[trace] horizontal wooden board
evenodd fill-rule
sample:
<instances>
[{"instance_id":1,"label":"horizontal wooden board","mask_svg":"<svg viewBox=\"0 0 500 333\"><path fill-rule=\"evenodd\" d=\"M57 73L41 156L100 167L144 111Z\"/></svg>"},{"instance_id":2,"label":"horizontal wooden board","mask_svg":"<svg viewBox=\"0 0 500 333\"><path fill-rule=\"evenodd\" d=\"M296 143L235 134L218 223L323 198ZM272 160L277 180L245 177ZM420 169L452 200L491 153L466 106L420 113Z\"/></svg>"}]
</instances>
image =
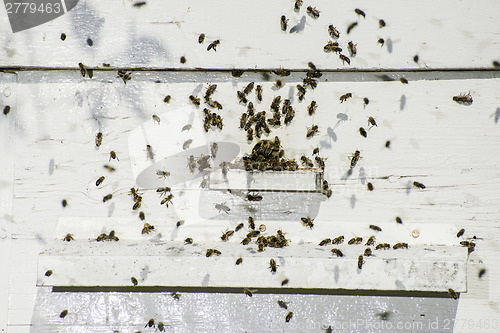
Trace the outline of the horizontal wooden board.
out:
<instances>
[{"instance_id":1,"label":"horizontal wooden board","mask_svg":"<svg viewBox=\"0 0 500 333\"><path fill-rule=\"evenodd\" d=\"M472 3L448 0L437 2L429 0L415 2L383 1L334 2L324 1L305 2L300 11L294 11L292 0L239 2L228 0L198 2L150 0L143 7L134 7L132 1L114 0L107 1L81 0L76 7L63 16L40 26L12 34L7 15L3 14L0 22L1 36L0 67L11 66L78 68L78 63L82 62L88 66L102 68L104 63L114 67L166 68L187 69L206 68L229 69L267 69L280 68L304 69L311 60L320 68L333 69L421 69L444 68L492 68L492 61L500 61L499 32L496 15L500 8L498 1L491 0ZM347 43L352 40L357 46L357 55L351 59L351 65L343 64L337 55L322 51L329 38L328 26L332 24L341 32L339 42L344 54L348 56ZM316 20L307 14L307 6L316 7L321 13ZM280 29L280 18L283 14L288 18L287 32ZM215 40L221 40L217 50L207 51L207 46ZM357 7L366 13L365 19L354 12ZM198 36L202 33L206 34L205 42L199 45ZM359 24L346 34L347 27L355 21ZM386 21L386 27L379 28L379 19ZM385 44L381 47L378 38L384 38ZM186 58L184 65L179 62L182 56ZM66 39L61 41L61 33L66 33ZM420 56L417 64L413 59L415 55Z\"/></svg>"}]
</instances>

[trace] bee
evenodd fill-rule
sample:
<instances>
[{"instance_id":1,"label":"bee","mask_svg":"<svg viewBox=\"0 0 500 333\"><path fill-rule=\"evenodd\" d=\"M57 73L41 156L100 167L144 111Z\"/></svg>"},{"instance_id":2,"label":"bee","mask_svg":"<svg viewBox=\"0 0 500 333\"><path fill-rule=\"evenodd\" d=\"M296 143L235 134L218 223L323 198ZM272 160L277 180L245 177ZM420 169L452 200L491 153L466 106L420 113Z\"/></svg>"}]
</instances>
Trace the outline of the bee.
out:
<instances>
[{"instance_id":1,"label":"bee","mask_svg":"<svg viewBox=\"0 0 500 333\"><path fill-rule=\"evenodd\" d=\"M223 109L223 106L217 101L213 101L209 99L209 100L206 101L206 102L210 107L219 109L219 110Z\"/></svg>"},{"instance_id":2,"label":"bee","mask_svg":"<svg viewBox=\"0 0 500 333\"><path fill-rule=\"evenodd\" d=\"M351 245L357 245L361 243L362 243L362 237L354 237L348 241L348 244Z\"/></svg>"},{"instance_id":3,"label":"bee","mask_svg":"<svg viewBox=\"0 0 500 333\"><path fill-rule=\"evenodd\" d=\"M400 224L402 224L402 220L399 216L395 218L396 222Z\"/></svg>"},{"instance_id":4,"label":"bee","mask_svg":"<svg viewBox=\"0 0 500 333\"><path fill-rule=\"evenodd\" d=\"M318 166L320 169L324 169L325 167L325 162L323 161L327 158L322 158L318 156L315 156L315 160L318 165ZM323 190L325 190L329 189L327 188L325 189Z\"/></svg>"},{"instance_id":5,"label":"bee","mask_svg":"<svg viewBox=\"0 0 500 333\"><path fill-rule=\"evenodd\" d=\"M297 94L300 102L301 101L305 98L306 91L305 87L302 86L302 85L298 85L296 86L298 91Z\"/></svg>"},{"instance_id":6,"label":"bee","mask_svg":"<svg viewBox=\"0 0 500 333\"><path fill-rule=\"evenodd\" d=\"M193 239L189 237L185 239L184 242L186 245L189 244L193 244Z\"/></svg>"},{"instance_id":7,"label":"bee","mask_svg":"<svg viewBox=\"0 0 500 333\"><path fill-rule=\"evenodd\" d=\"M250 232L245 236L249 238L257 237L260 233L260 231L258 230L254 230Z\"/></svg>"},{"instance_id":8,"label":"bee","mask_svg":"<svg viewBox=\"0 0 500 333\"><path fill-rule=\"evenodd\" d=\"M379 127L378 126L374 118L373 117L369 117L368 120L368 124L370 127L371 129L374 125L375 126Z\"/></svg>"},{"instance_id":9,"label":"bee","mask_svg":"<svg viewBox=\"0 0 500 333\"><path fill-rule=\"evenodd\" d=\"M62 203L63 208L67 207L68 204L66 199L64 199L63 198Z\"/></svg>"},{"instance_id":10,"label":"bee","mask_svg":"<svg viewBox=\"0 0 500 333\"><path fill-rule=\"evenodd\" d=\"M241 223L237 225L235 229L235 232L237 232L245 226L243 225L245 224Z\"/></svg>"},{"instance_id":11,"label":"bee","mask_svg":"<svg viewBox=\"0 0 500 333\"><path fill-rule=\"evenodd\" d=\"M364 99L363 97L364 105L365 106L369 104L369 100L366 96Z\"/></svg>"},{"instance_id":12,"label":"bee","mask_svg":"<svg viewBox=\"0 0 500 333\"><path fill-rule=\"evenodd\" d=\"M63 241L71 242L69 241L74 240L73 235L69 233L63 238Z\"/></svg>"},{"instance_id":13,"label":"bee","mask_svg":"<svg viewBox=\"0 0 500 333\"><path fill-rule=\"evenodd\" d=\"M212 257L214 254L214 249L207 249L206 252L206 257Z\"/></svg>"},{"instance_id":14,"label":"bee","mask_svg":"<svg viewBox=\"0 0 500 333\"><path fill-rule=\"evenodd\" d=\"M247 245L251 242L251 238L247 237L246 237L239 243L243 245Z\"/></svg>"},{"instance_id":15,"label":"bee","mask_svg":"<svg viewBox=\"0 0 500 333\"><path fill-rule=\"evenodd\" d=\"M241 77L244 72L243 70L239 70L235 69L231 71L232 76L235 77Z\"/></svg>"},{"instance_id":16,"label":"bee","mask_svg":"<svg viewBox=\"0 0 500 333\"><path fill-rule=\"evenodd\" d=\"M156 175L160 178L166 179L166 177L170 176L170 172L163 170L158 169L156 173Z\"/></svg>"},{"instance_id":17,"label":"bee","mask_svg":"<svg viewBox=\"0 0 500 333\"><path fill-rule=\"evenodd\" d=\"M338 38L340 37L340 33L333 25L329 25L328 30L329 34L331 37L332 38Z\"/></svg>"},{"instance_id":18,"label":"bee","mask_svg":"<svg viewBox=\"0 0 500 333\"><path fill-rule=\"evenodd\" d=\"M408 80L405 78L401 77L400 79L401 83L406 84L408 84Z\"/></svg>"},{"instance_id":19,"label":"bee","mask_svg":"<svg viewBox=\"0 0 500 333\"><path fill-rule=\"evenodd\" d=\"M342 54L339 54L339 58L341 59L343 63L346 62L347 62L349 66L350 64L350 59L346 56Z\"/></svg>"},{"instance_id":20,"label":"bee","mask_svg":"<svg viewBox=\"0 0 500 333\"><path fill-rule=\"evenodd\" d=\"M172 201L172 200L174 197L174 195L172 194L167 195L165 198L163 198L160 204L163 205L161 204L166 204L167 209L169 206L169 204L173 204Z\"/></svg>"},{"instance_id":21,"label":"bee","mask_svg":"<svg viewBox=\"0 0 500 333\"><path fill-rule=\"evenodd\" d=\"M302 217L301 220L303 225L310 228L311 229L312 229L314 225L313 222L314 220L309 217Z\"/></svg>"},{"instance_id":22,"label":"bee","mask_svg":"<svg viewBox=\"0 0 500 333\"><path fill-rule=\"evenodd\" d=\"M245 94L243 92L239 91L237 91L237 96L239 100L239 103L243 103L245 104L249 101L246 98Z\"/></svg>"},{"instance_id":23,"label":"bee","mask_svg":"<svg viewBox=\"0 0 500 333\"><path fill-rule=\"evenodd\" d=\"M66 318L64 317L68 314L68 310L64 310L60 313L59 317L62 318Z\"/></svg>"},{"instance_id":24,"label":"bee","mask_svg":"<svg viewBox=\"0 0 500 333\"><path fill-rule=\"evenodd\" d=\"M419 182L415 181L413 182L413 186L414 186L420 189L425 189L426 187L425 185Z\"/></svg>"},{"instance_id":25,"label":"bee","mask_svg":"<svg viewBox=\"0 0 500 333\"><path fill-rule=\"evenodd\" d=\"M380 19L379 22L379 28L382 28L386 26L386 24L384 20L382 19Z\"/></svg>"},{"instance_id":26,"label":"bee","mask_svg":"<svg viewBox=\"0 0 500 333\"><path fill-rule=\"evenodd\" d=\"M294 7L294 8L296 11L300 10L301 5L302 7L303 1L304 0L295 0Z\"/></svg>"},{"instance_id":27,"label":"bee","mask_svg":"<svg viewBox=\"0 0 500 333\"><path fill-rule=\"evenodd\" d=\"M109 194L103 197L103 202L106 202L112 199L112 194Z\"/></svg>"},{"instance_id":28,"label":"bee","mask_svg":"<svg viewBox=\"0 0 500 333\"><path fill-rule=\"evenodd\" d=\"M186 59L183 55L180 59L180 61L182 64L186 63L187 60Z\"/></svg>"},{"instance_id":29,"label":"bee","mask_svg":"<svg viewBox=\"0 0 500 333\"><path fill-rule=\"evenodd\" d=\"M262 196L257 194L253 195L249 193L248 193L246 197L247 200L250 201L260 201L264 198Z\"/></svg>"},{"instance_id":30,"label":"bee","mask_svg":"<svg viewBox=\"0 0 500 333\"><path fill-rule=\"evenodd\" d=\"M108 235L104 233L101 233L96 239L97 242L103 241L108 239Z\"/></svg>"},{"instance_id":31,"label":"bee","mask_svg":"<svg viewBox=\"0 0 500 333\"><path fill-rule=\"evenodd\" d=\"M244 289L244 294L249 297L252 297L253 296L253 292L257 291L256 290L252 290L245 288Z\"/></svg>"},{"instance_id":32,"label":"bee","mask_svg":"<svg viewBox=\"0 0 500 333\"><path fill-rule=\"evenodd\" d=\"M393 249L408 249L408 244L403 242L399 243L398 243L393 246Z\"/></svg>"},{"instance_id":33,"label":"bee","mask_svg":"<svg viewBox=\"0 0 500 333\"><path fill-rule=\"evenodd\" d=\"M242 129L244 128L246 124L248 119L248 115L247 113L243 113L241 117L240 118L240 127L238 128Z\"/></svg>"},{"instance_id":34,"label":"bee","mask_svg":"<svg viewBox=\"0 0 500 333\"><path fill-rule=\"evenodd\" d=\"M163 102L168 103L170 103L171 99L171 97L172 96L168 95L163 99Z\"/></svg>"},{"instance_id":35,"label":"bee","mask_svg":"<svg viewBox=\"0 0 500 333\"><path fill-rule=\"evenodd\" d=\"M381 46L382 47L384 45L385 41L383 38L380 38L379 37L378 42Z\"/></svg>"},{"instance_id":36,"label":"bee","mask_svg":"<svg viewBox=\"0 0 500 333\"><path fill-rule=\"evenodd\" d=\"M155 153L154 155L153 151L152 146L148 144L149 145L146 145L147 158L153 160L154 160Z\"/></svg>"},{"instance_id":37,"label":"bee","mask_svg":"<svg viewBox=\"0 0 500 333\"><path fill-rule=\"evenodd\" d=\"M250 82L243 90L243 92L246 96L247 95L253 90L254 86L254 82Z\"/></svg>"},{"instance_id":38,"label":"bee","mask_svg":"<svg viewBox=\"0 0 500 333\"><path fill-rule=\"evenodd\" d=\"M331 244L331 239L329 238L325 238L327 239L323 239L318 245L320 246L324 246L330 244Z\"/></svg>"},{"instance_id":39,"label":"bee","mask_svg":"<svg viewBox=\"0 0 500 333\"><path fill-rule=\"evenodd\" d=\"M160 332L165 332L165 330L163 322L158 322L158 323L157 327Z\"/></svg>"},{"instance_id":40,"label":"bee","mask_svg":"<svg viewBox=\"0 0 500 333\"><path fill-rule=\"evenodd\" d=\"M375 225L370 225L369 228L371 229L379 232L383 230L379 227Z\"/></svg>"},{"instance_id":41,"label":"bee","mask_svg":"<svg viewBox=\"0 0 500 333\"><path fill-rule=\"evenodd\" d=\"M366 138L367 137L367 133L365 129L362 127L360 127L359 130L360 135Z\"/></svg>"},{"instance_id":42,"label":"bee","mask_svg":"<svg viewBox=\"0 0 500 333\"><path fill-rule=\"evenodd\" d=\"M252 141L253 139L253 129L251 128L250 127L247 131L247 139L248 141Z\"/></svg>"},{"instance_id":43,"label":"bee","mask_svg":"<svg viewBox=\"0 0 500 333\"><path fill-rule=\"evenodd\" d=\"M146 327L151 327L149 328L153 327L154 329L155 325L155 322L153 318L151 318L145 326Z\"/></svg>"},{"instance_id":44,"label":"bee","mask_svg":"<svg viewBox=\"0 0 500 333\"><path fill-rule=\"evenodd\" d=\"M96 147L100 147L102 143L103 136L102 132L98 132L95 139L95 143Z\"/></svg>"},{"instance_id":45,"label":"bee","mask_svg":"<svg viewBox=\"0 0 500 333\"><path fill-rule=\"evenodd\" d=\"M461 245L465 247L468 247L470 249L474 249L475 247L475 243L471 241L461 241L460 244Z\"/></svg>"},{"instance_id":46,"label":"bee","mask_svg":"<svg viewBox=\"0 0 500 333\"><path fill-rule=\"evenodd\" d=\"M230 237L234 234L234 231L233 230L229 230L225 232L224 231L221 237L219 238L223 241L228 241Z\"/></svg>"},{"instance_id":47,"label":"bee","mask_svg":"<svg viewBox=\"0 0 500 333\"><path fill-rule=\"evenodd\" d=\"M359 15L364 17L365 19L366 17L365 12L357 8L355 9L355 13Z\"/></svg>"},{"instance_id":48,"label":"bee","mask_svg":"<svg viewBox=\"0 0 500 333\"><path fill-rule=\"evenodd\" d=\"M486 273L486 269L483 268L479 271L478 276L479 278L483 278L481 277Z\"/></svg>"},{"instance_id":49,"label":"bee","mask_svg":"<svg viewBox=\"0 0 500 333\"><path fill-rule=\"evenodd\" d=\"M317 108L317 104L316 101L311 101L311 102L307 109L310 116L314 114Z\"/></svg>"},{"instance_id":50,"label":"bee","mask_svg":"<svg viewBox=\"0 0 500 333\"><path fill-rule=\"evenodd\" d=\"M303 155L301 158L301 160L303 164L304 165L310 168L313 168L314 166L311 160L305 156Z\"/></svg>"},{"instance_id":51,"label":"bee","mask_svg":"<svg viewBox=\"0 0 500 333\"><path fill-rule=\"evenodd\" d=\"M200 98L198 98L192 95L191 96L190 94L189 99L194 105L199 106L200 106Z\"/></svg>"},{"instance_id":52,"label":"bee","mask_svg":"<svg viewBox=\"0 0 500 333\"><path fill-rule=\"evenodd\" d=\"M135 287L138 283L137 279L135 277L131 277L131 282L132 282Z\"/></svg>"},{"instance_id":53,"label":"bee","mask_svg":"<svg viewBox=\"0 0 500 333\"><path fill-rule=\"evenodd\" d=\"M285 322L287 322L287 323L291 320L293 316L293 312L288 312L288 313L285 318ZM309 6L308 8L310 8Z\"/></svg>"},{"instance_id":54,"label":"bee","mask_svg":"<svg viewBox=\"0 0 500 333\"><path fill-rule=\"evenodd\" d=\"M261 85L257 85L256 87L256 91L257 99L258 101L262 101L262 87Z\"/></svg>"},{"instance_id":55,"label":"bee","mask_svg":"<svg viewBox=\"0 0 500 333\"><path fill-rule=\"evenodd\" d=\"M139 193L139 190L133 187L132 187L129 192L129 195L131 195L134 201L138 201L142 200L141 193Z\"/></svg>"},{"instance_id":56,"label":"bee","mask_svg":"<svg viewBox=\"0 0 500 333\"><path fill-rule=\"evenodd\" d=\"M417 55L415 55L413 59L415 63L417 63L418 65L419 60L419 56Z\"/></svg>"},{"instance_id":57,"label":"bee","mask_svg":"<svg viewBox=\"0 0 500 333\"><path fill-rule=\"evenodd\" d=\"M363 256L364 255L360 255L358 258L358 269L362 269L363 263L364 263Z\"/></svg>"},{"instance_id":58,"label":"bee","mask_svg":"<svg viewBox=\"0 0 500 333\"><path fill-rule=\"evenodd\" d=\"M281 308L285 309L289 309L288 308L287 304L290 302L285 302L281 300L278 300L278 304Z\"/></svg>"},{"instance_id":59,"label":"bee","mask_svg":"<svg viewBox=\"0 0 500 333\"><path fill-rule=\"evenodd\" d=\"M123 70L118 70L118 74L117 79L118 77L122 79L125 85L127 82L127 81L131 80L131 72L127 72Z\"/></svg>"},{"instance_id":60,"label":"bee","mask_svg":"<svg viewBox=\"0 0 500 333\"><path fill-rule=\"evenodd\" d=\"M312 155L316 155L319 154L319 147L317 147L313 149Z\"/></svg>"},{"instance_id":61,"label":"bee","mask_svg":"<svg viewBox=\"0 0 500 333\"><path fill-rule=\"evenodd\" d=\"M282 77L289 76L291 72L290 71L285 69L281 67L279 68L281 69L275 70L272 72L277 75Z\"/></svg>"},{"instance_id":62,"label":"bee","mask_svg":"<svg viewBox=\"0 0 500 333\"><path fill-rule=\"evenodd\" d=\"M391 141L387 140L389 141L386 141L385 146L386 148L390 148Z\"/></svg>"},{"instance_id":63,"label":"bee","mask_svg":"<svg viewBox=\"0 0 500 333\"><path fill-rule=\"evenodd\" d=\"M308 138L314 137L313 136L320 131L318 131L318 126L316 125L314 125L309 128L308 128L306 136Z\"/></svg>"},{"instance_id":64,"label":"bee","mask_svg":"<svg viewBox=\"0 0 500 333\"><path fill-rule=\"evenodd\" d=\"M199 35L198 38L198 43L201 44L204 42L205 38L205 34L203 33Z\"/></svg>"},{"instance_id":65,"label":"bee","mask_svg":"<svg viewBox=\"0 0 500 333\"><path fill-rule=\"evenodd\" d=\"M279 89L283 87L283 82L280 80L276 80L275 85L275 87Z\"/></svg>"},{"instance_id":66,"label":"bee","mask_svg":"<svg viewBox=\"0 0 500 333\"><path fill-rule=\"evenodd\" d=\"M255 225L254 218L250 216L248 219L249 229L255 230L253 229L255 229Z\"/></svg>"},{"instance_id":67,"label":"bee","mask_svg":"<svg viewBox=\"0 0 500 333\"><path fill-rule=\"evenodd\" d=\"M375 250L377 250L382 249L387 250L391 248L390 244L386 243L380 243L382 244L378 244L375 248Z\"/></svg>"},{"instance_id":68,"label":"bee","mask_svg":"<svg viewBox=\"0 0 500 333\"><path fill-rule=\"evenodd\" d=\"M83 76L81 77L85 77L87 73L87 69L85 65L84 64L80 62L78 65L79 65L81 75Z\"/></svg>"},{"instance_id":69,"label":"bee","mask_svg":"<svg viewBox=\"0 0 500 333\"><path fill-rule=\"evenodd\" d=\"M140 213L139 211L139 216L140 220L144 220L145 218L145 214L142 210Z\"/></svg>"},{"instance_id":70,"label":"bee","mask_svg":"<svg viewBox=\"0 0 500 333\"><path fill-rule=\"evenodd\" d=\"M5 106L3 110L3 113L6 117L10 112L11 108L8 104L7 106Z\"/></svg>"},{"instance_id":71,"label":"bee","mask_svg":"<svg viewBox=\"0 0 500 333\"><path fill-rule=\"evenodd\" d=\"M119 162L119 158L117 156L115 151L111 151L110 154L109 162L111 159L117 159Z\"/></svg>"},{"instance_id":72,"label":"bee","mask_svg":"<svg viewBox=\"0 0 500 333\"><path fill-rule=\"evenodd\" d=\"M319 18L320 14L320 10L319 12L315 7L308 6L310 7L307 7L307 11L309 15L313 18Z\"/></svg>"},{"instance_id":73,"label":"bee","mask_svg":"<svg viewBox=\"0 0 500 333\"><path fill-rule=\"evenodd\" d=\"M453 96L452 100L460 104L466 105L470 105L473 103L473 99L470 93L465 94L463 93L459 94L461 95Z\"/></svg>"},{"instance_id":74,"label":"bee","mask_svg":"<svg viewBox=\"0 0 500 333\"><path fill-rule=\"evenodd\" d=\"M371 248L366 248L363 255L366 256L372 256L372 252Z\"/></svg>"},{"instance_id":75,"label":"bee","mask_svg":"<svg viewBox=\"0 0 500 333\"><path fill-rule=\"evenodd\" d=\"M342 103L348 99L348 98L352 98L352 93L347 93L343 95L340 98L340 103Z\"/></svg>"},{"instance_id":76,"label":"bee","mask_svg":"<svg viewBox=\"0 0 500 333\"><path fill-rule=\"evenodd\" d=\"M287 29L287 26L288 20L285 15L282 15L281 18L280 22L281 26L281 30L284 31L288 30Z\"/></svg>"},{"instance_id":77,"label":"bee","mask_svg":"<svg viewBox=\"0 0 500 333\"><path fill-rule=\"evenodd\" d=\"M457 238L461 237L464 233L465 232L465 228L464 230L463 228L459 230L456 236L457 236Z\"/></svg>"},{"instance_id":78,"label":"bee","mask_svg":"<svg viewBox=\"0 0 500 333\"><path fill-rule=\"evenodd\" d=\"M225 202L221 202L223 203L215 204L215 208L219 211L219 214L222 210L223 211L227 214L229 214L230 209L226 204L225 206Z\"/></svg>"},{"instance_id":79,"label":"bee","mask_svg":"<svg viewBox=\"0 0 500 333\"><path fill-rule=\"evenodd\" d=\"M366 246L370 246L374 245L375 241L375 236L370 236L367 241L365 245Z\"/></svg>"},{"instance_id":80,"label":"bee","mask_svg":"<svg viewBox=\"0 0 500 333\"><path fill-rule=\"evenodd\" d=\"M334 248L331 250L332 254L336 255L338 257L343 257L343 253L341 252L342 251L336 248Z\"/></svg>"},{"instance_id":81,"label":"bee","mask_svg":"<svg viewBox=\"0 0 500 333\"><path fill-rule=\"evenodd\" d=\"M328 41L326 45L325 45L323 50L324 50L325 53L333 52L337 52L338 53L342 52L342 48L340 48L338 42L336 42Z\"/></svg>"},{"instance_id":82,"label":"bee","mask_svg":"<svg viewBox=\"0 0 500 333\"><path fill-rule=\"evenodd\" d=\"M211 95L214 93L217 87L217 84L213 84L209 86L206 91L205 96L204 95L205 100L209 100Z\"/></svg>"},{"instance_id":83,"label":"bee","mask_svg":"<svg viewBox=\"0 0 500 333\"><path fill-rule=\"evenodd\" d=\"M209 45L207 48L207 51L210 51L212 48L215 52L216 51L216 47L220 44L220 40L216 40L214 41L210 44Z\"/></svg>"},{"instance_id":84,"label":"bee","mask_svg":"<svg viewBox=\"0 0 500 333\"><path fill-rule=\"evenodd\" d=\"M355 44L351 41L349 41L348 44L348 49L352 58L353 57L357 54L357 44Z\"/></svg>"},{"instance_id":85,"label":"bee","mask_svg":"<svg viewBox=\"0 0 500 333\"><path fill-rule=\"evenodd\" d=\"M153 116L152 114L152 118L156 123L160 124L161 120L160 117L155 114Z\"/></svg>"},{"instance_id":86,"label":"bee","mask_svg":"<svg viewBox=\"0 0 500 333\"><path fill-rule=\"evenodd\" d=\"M110 230L109 236L108 234L106 240L110 241L114 240L112 241L119 241L119 239L116 235L115 237L115 232L113 229L111 232Z\"/></svg>"},{"instance_id":87,"label":"bee","mask_svg":"<svg viewBox=\"0 0 500 333\"><path fill-rule=\"evenodd\" d=\"M332 244L335 245L342 244L344 241L344 236L339 236L337 237L332 240Z\"/></svg>"},{"instance_id":88,"label":"bee","mask_svg":"<svg viewBox=\"0 0 500 333\"><path fill-rule=\"evenodd\" d=\"M277 265L274 259L270 259L269 263L269 267L272 273L276 273L277 269Z\"/></svg>"},{"instance_id":89,"label":"bee","mask_svg":"<svg viewBox=\"0 0 500 333\"><path fill-rule=\"evenodd\" d=\"M358 25L358 22L354 22L350 24L347 29L347 34L349 34L352 30L352 29Z\"/></svg>"},{"instance_id":90,"label":"bee","mask_svg":"<svg viewBox=\"0 0 500 333\"><path fill-rule=\"evenodd\" d=\"M457 298L458 300L458 295L453 289L449 288L448 291L448 292L452 298L456 300Z\"/></svg>"},{"instance_id":91,"label":"bee","mask_svg":"<svg viewBox=\"0 0 500 333\"><path fill-rule=\"evenodd\" d=\"M191 144L193 140L191 139L186 140L183 144L183 150L185 150L189 149L190 145Z\"/></svg>"},{"instance_id":92,"label":"bee","mask_svg":"<svg viewBox=\"0 0 500 333\"><path fill-rule=\"evenodd\" d=\"M48 270L45 272L45 276L50 277L53 273L53 271L52 270Z\"/></svg>"},{"instance_id":93,"label":"bee","mask_svg":"<svg viewBox=\"0 0 500 333\"><path fill-rule=\"evenodd\" d=\"M352 169L354 168L361 157L360 158L360 153L357 149L353 155L352 154L350 165L350 169Z\"/></svg>"},{"instance_id":94,"label":"bee","mask_svg":"<svg viewBox=\"0 0 500 333\"><path fill-rule=\"evenodd\" d=\"M150 223L145 223L143 228L141 234L149 234L152 230L153 232L155 228L154 226L149 224Z\"/></svg>"}]
</instances>

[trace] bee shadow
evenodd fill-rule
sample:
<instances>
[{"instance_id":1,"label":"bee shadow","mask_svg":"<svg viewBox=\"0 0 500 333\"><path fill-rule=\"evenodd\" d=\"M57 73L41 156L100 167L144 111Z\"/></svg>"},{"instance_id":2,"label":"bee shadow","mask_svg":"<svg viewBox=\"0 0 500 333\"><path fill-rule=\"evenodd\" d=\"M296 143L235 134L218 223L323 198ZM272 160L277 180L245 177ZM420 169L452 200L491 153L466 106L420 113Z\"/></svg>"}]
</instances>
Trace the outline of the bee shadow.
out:
<instances>
[{"instance_id":1,"label":"bee shadow","mask_svg":"<svg viewBox=\"0 0 500 333\"><path fill-rule=\"evenodd\" d=\"M341 180L346 180L351 176L353 172L352 169L349 169L346 173L346 174L341 177Z\"/></svg>"},{"instance_id":2,"label":"bee shadow","mask_svg":"<svg viewBox=\"0 0 500 333\"><path fill-rule=\"evenodd\" d=\"M115 204L114 202L112 203L108 206L108 217L111 217L112 216L115 209Z\"/></svg>"},{"instance_id":3,"label":"bee shadow","mask_svg":"<svg viewBox=\"0 0 500 333\"><path fill-rule=\"evenodd\" d=\"M335 142L337 142L337 136L334 131L333 128L329 127L327 129L327 133L330 138Z\"/></svg>"},{"instance_id":4,"label":"bee shadow","mask_svg":"<svg viewBox=\"0 0 500 333\"><path fill-rule=\"evenodd\" d=\"M365 185L364 184L366 183L367 179L366 175L366 171L364 167L361 167L359 171L359 177L361 184Z\"/></svg>"},{"instance_id":5,"label":"bee shadow","mask_svg":"<svg viewBox=\"0 0 500 333\"><path fill-rule=\"evenodd\" d=\"M356 204L356 197L354 193L350 198L350 204L352 209L354 209Z\"/></svg>"},{"instance_id":6,"label":"bee shadow","mask_svg":"<svg viewBox=\"0 0 500 333\"><path fill-rule=\"evenodd\" d=\"M498 109L497 107L495 114L494 113L494 118L495 124L497 124L500 118L500 106Z\"/></svg>"},{"instance_id":7,"label":"bee shadow","mask_svg":"<svg viewBox=\"0 0 500 333\"><path fill-rule=\"evenodd\" d=\"M306 17L304 16L302 16L299 22L294 26L290 29L290 33L296 33L304 30L305 28L306 21Z\"/></svg>"},{"instance_id":8,"label":"bee shadow","mask_svg":"<svg viewBox=\"0 0 500 333\"><path fill-rule=\"evenodd\" d=\"M50 176L52 175L54 171L55 165L54 159L51 159L49 163L49 168L48 172Z\"/></svg>"},{"instance_id":9,"label":"bee shadow","mask_svg":"<svg viewBox=\"0 0 500 333\"><path fill-rule=\"evenodd\" d=\"M412 182L410 181L408 181L406 185L406 192L408 196L411 192L412 186Z\"/></svg>"},{"instance_id":10,"label":"bee shadow","mask_svg":"<svg viewBox=\"0 0 500 333\"><path fill-rule=\"evenodd\" d=\"M400 99L400 111L401 111L405 108L406 104L406 96L403 94Z\"/></svg>"}]
</instances>

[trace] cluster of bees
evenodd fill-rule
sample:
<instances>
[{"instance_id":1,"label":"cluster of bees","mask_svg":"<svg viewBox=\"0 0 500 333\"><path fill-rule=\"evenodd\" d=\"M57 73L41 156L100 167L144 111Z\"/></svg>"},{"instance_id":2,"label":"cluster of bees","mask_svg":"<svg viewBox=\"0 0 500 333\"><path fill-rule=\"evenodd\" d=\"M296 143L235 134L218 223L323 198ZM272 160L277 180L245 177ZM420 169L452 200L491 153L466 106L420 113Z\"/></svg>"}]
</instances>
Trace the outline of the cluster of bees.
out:
<instances>
[{"instance_id":1,"label":"cluster of bees","mask_svg":"<svg viewBox=\"0 0 500 333\"><path fill-rule=\"evenodd\" d=\"M298 169L298 165L294 159L287 159L284 157L285 153L281 146L281 141L277 136L272 140L261 140L255 144L250 155L243 157L244 166L247 171L257 170L264 171L266 170L281 171L285 170L290 171L295 171Z\"/></svg>"},{"instance_id":2,"label":"cluster of bees","mask_svg":"<svg viewBox=\"0 0 500 333\"><path fill-rule=\"evenodd\" d=\"M119 241L119 239L116 235L115 237L115 231L113 230L111 231L110 231L109 235L105 233L101 233L96 239L96 241L100 242L101 241Z\"/></svg>"}]
</instances>

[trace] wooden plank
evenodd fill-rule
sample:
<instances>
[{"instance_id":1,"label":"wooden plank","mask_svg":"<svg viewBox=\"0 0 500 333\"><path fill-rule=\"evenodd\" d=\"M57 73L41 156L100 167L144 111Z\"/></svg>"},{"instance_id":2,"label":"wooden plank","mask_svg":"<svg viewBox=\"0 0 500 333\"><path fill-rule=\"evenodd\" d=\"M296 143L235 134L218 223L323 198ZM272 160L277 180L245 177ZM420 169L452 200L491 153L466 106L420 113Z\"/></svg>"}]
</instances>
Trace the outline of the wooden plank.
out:
<instances>
[{"instance_id":1,"label":"wooden plank","mask_svg":"<svg viewBox=\"0 0 500 333\"><path fill-rule=\"evenodd\" d=\"M113 67L168 68L267 69L284 68L305 69L308 61L313 61L319 68L338 69L373 69L492 68L492 61L499 61L500 46L497 42L500 33L494 13L500 9L497 1L491 0L473 3L448 0L437 3L429 0L414 2L385 1L381 2L363 1L352 4L348 2L320 2L304 4L299 12L294 12L292 1L285 0L269 2L262 0L245 3L223 0L208 3L196 2L151 0L143 7L133 7L133 3L120 0L107 1L83 0L68 13L51 22L22 32L1 34L0 42L4 47L1 54L0 67L11 66L78 68L78 63L101 68L105 62ZM329 39L328 27L332 23L341 33L339 41L344 54L348 56L347 43L352 40L357 44L358 54L351 59L351 66L344 65L335 54L323 52L323 47ZM319 19L311 18L305 11L310 4L321 11ZM289 19L287 32L280 31L280 15L285 15ZM2 31L10 31L8 16L3 14L0 25ZM221 41L216 51L207 51L207 46L216 39ZM200 45L197 40L200 33L206 33L206 41ZM354 22L359 23L350 34L346 33L347 27ZM367 14L365 19L353 11L359 7ZM387 26L379 28L379 19L385 20ZM382 48L377 40L384 37L385 43ZM413 61L414 55L419 55L419 64ZM183 55L187 60L184 65L179 62ZM65 33L67 37L62 42L60 33ZM245 15L245 23L240 19ZM89 47L88 39L93 41Z\"/></svg>"}]
</instances>

